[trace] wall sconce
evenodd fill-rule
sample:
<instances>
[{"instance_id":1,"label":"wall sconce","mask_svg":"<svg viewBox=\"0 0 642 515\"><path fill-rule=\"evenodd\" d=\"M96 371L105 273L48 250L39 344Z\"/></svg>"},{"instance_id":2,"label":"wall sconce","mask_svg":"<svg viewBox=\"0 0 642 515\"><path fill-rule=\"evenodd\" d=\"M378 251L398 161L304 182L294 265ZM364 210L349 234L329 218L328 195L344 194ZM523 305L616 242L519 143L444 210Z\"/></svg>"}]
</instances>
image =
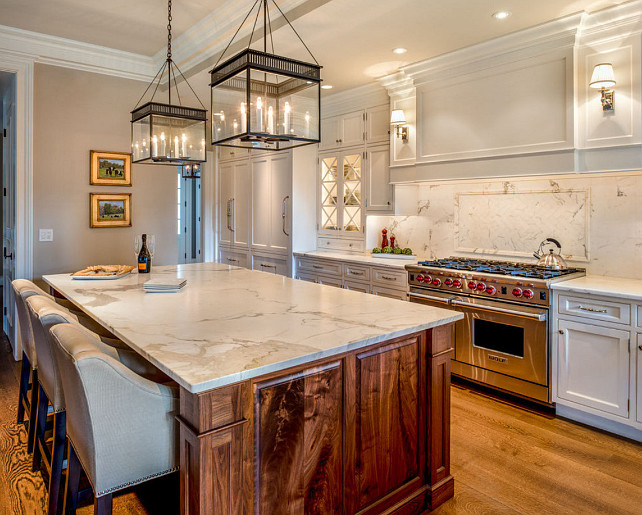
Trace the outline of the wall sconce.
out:
<instances>
[{"instance_id":1,"label":"wall sconce","mask_svg":"<svg viewBox=\"0 0 642 515\"><path fill-rule=\"evenodd\" d=\"M182 178L189 179L196 179L201 177L201 168L200 164L194 163L196 164L186 164L181 166L181 170Z\"/></svg>"},{"instance_id":2,"label":"wall sconce","mask_svg":"<svg viewBox=\"0 0 642 515\"><path fill-rule=\"evenodd\" d=\"M407 127L404 113L402 109L394 109L391 113L391 120L390 122L391 126L395 128L396 137L401 138L404 143L407 143L408 139L408 125Z\"/></svg>"},{"instance_id":3,"label":"wall sconce","mask_svg":"<svg viewBox=\"0 0 642 515\"><path fill-rule=\"evenodd\" d=\"M614 91L605 89L613 87L616 83L614 76L613 67L611 63L603 63L595 65L589 86L595 89L601 89L601 100L603 111L614 111Z\"/></svg>"}]
</instances>

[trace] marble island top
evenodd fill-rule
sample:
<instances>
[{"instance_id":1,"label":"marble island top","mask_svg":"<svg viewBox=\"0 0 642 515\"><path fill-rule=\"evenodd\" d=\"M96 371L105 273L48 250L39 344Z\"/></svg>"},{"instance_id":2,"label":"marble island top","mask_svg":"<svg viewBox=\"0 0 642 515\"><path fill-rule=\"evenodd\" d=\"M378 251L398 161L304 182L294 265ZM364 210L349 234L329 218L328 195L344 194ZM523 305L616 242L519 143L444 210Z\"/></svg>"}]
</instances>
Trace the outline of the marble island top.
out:
<instances>
[{"instance_id":1,"label":"marble island top","mask_svg":"<svg viewBox=\"0 0 642 515\"><path fill-rule=\"evenodd\" d=\"M592 275L588 275L583 277L558 282L552 285L552 289L572 293L594 294L603 296L642 301L642 280L628 278Z\"/></svg>"},{"instance_id":2,"label":"marble island top","mask_svg":"<svg viewBox=\"0 0 642 515\"><path fill-rule=\"evenodd\" d=\"M309 362L459 320L463 315L453 311L385 298L215 263L153 267L151 276L135 274L110 281L73 280L69 274L43 276L44 280L189 391L196 393ZM187 286L179 293L144 293L143 282L163 276L187 278Z\"/></svg>"}]
</instances>

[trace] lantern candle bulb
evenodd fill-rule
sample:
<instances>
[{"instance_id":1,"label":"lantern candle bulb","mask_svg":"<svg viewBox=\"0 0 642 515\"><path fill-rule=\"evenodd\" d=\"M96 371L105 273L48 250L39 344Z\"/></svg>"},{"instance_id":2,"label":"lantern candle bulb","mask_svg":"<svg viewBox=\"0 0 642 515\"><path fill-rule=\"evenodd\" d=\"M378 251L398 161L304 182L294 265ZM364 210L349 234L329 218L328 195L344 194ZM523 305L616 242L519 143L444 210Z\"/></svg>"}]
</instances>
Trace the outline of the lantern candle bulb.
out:
<instances>
[{"instance_id":1,"label":"lantern candle bulb","mask_svg":"<svg viewBox=\"0 0 642 515\"><path fill-rule=\"evenodd\" d=\"M246 132L246 126L247 122L246 117L246 105L243 101L241 104L241 132Z\"/></svg>"},{"instance_id":2,"label":"lantern candle bulb","mask_svg":"<svg viewBox=\"0 0 642 515\"><path fill-rule=\"evenodd\" d=\"M305 117L305 135L308 139L310 135L310 117L309 112L306 112Z\"/></svg>"},{"instance_id":3,"label":"lantern candle bulb","mask_svg":"<svg viewBox=\"0 0 642 515\"><path fill-rule=\"evenodd\" d=\"M165 135L163 131L161 134L160 140L161 138L161 152L164 157L167 153L166 150L166 146Z\"/></svg>"},{"instance_id":4,"label":"lantern candle bulb","mask_svg":"<svg viewBox=\"0 0 642 515\"><path fill-rule=\"evenodd\" d=\"M262 133L263 129L263 120L262 118L263 116L262 111L263 113L262 107L263 105L261 97L257 97L256 105L257 109L257 131Z\"/></svg>"},{"instance_id":5,"label":"lantern candle bulb","mask_svg":"<svg viewBox=\"0 0 642 515\"><path fill-rule=\"evenodd\" d=\"M290 131L290 112L291 110L289 102L286 101L284 107L284 131L287 135Z\"/></svg>"},{"instance_id":6,"label":"lantern candle bulb","mask_svg":"<svg viewBox=\"0 0 642 515\"><path fill-rule=\"evenodd\" d=\"M178 136L175 136L174 141L174 157L179 157L179 140Z\"/></svg>"},{"instance_id":7,"label":"lantern candle bulb","mask_svg":"<svg viewBox=\"0 0 642 515\"><path fill-rule=\"evenodd\" d=\"M184 134L182 134L181 143L181 156L184 157L186 156L186 135Z\"/></svg>"},{"instance_id":8,"label":"lantern candle bulb","mask_svg":"<svg viewBox=\"0 0 642 515\"><path fill-rule=\"evenodd\" d=\"M158 139L156 135L154 135L152 139L152 157L157 157L158 155Z\"/></svg>"}]
</instances>

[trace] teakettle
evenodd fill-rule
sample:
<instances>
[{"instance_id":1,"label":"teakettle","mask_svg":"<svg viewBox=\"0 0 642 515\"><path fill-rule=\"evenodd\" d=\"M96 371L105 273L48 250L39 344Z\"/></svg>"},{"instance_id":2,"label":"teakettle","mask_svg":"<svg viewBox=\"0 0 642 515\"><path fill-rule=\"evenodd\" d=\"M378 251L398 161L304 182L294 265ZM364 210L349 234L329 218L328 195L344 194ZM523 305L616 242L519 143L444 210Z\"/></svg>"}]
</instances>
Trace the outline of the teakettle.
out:
<instances>
[{"instance_id":1,"label":"teakettle","mask_svg":"<svg viewBox=\"0 0 642 515\"><path fill-rule=\"evenodd\" d=\"M552 269L562 270L567 268L567 264L561 255L561 244L556 240L552 238L547 238L541 242L538 250L532 255L539 260L538 261L537 265ZM547 243L552 243L557 247L558 251L556 254L551 247L548 254L544 254L543 248Z\"/></svg>"}]
</instances>

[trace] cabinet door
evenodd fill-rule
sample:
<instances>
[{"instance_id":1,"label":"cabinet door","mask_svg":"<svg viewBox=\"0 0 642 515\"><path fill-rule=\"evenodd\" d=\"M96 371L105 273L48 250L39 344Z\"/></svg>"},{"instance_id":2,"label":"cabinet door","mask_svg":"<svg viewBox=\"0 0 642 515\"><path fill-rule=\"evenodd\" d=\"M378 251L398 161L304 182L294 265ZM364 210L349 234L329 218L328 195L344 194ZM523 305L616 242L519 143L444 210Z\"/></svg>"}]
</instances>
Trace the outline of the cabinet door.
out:
<instances>
[{"instance_id":1,"label":"cabinet door","mask_svg":"<svg viewBox=\"0 0 642 515\"><path fill-rule=\"evenodd\" d=\"M341 187L339 191L343 193L340 199L341 212L340 225L342 231L348 233L360 233L363 229L363 224L364 212L362 204L363 200L363 164L361 151L340 156L341 167L339 173L339 183Z\"/></svg>"},{"instance_id":2,"label":"cabinet door","mask_svg":"<svg viewBox=\"0 0 642 515\"><path fill-rule=\"evenodd\" d=\"M295 278L301 280L315 283L317 282L317 278L316 274L299 271L297 271L296 276Z\"/></svg>"},{"instance_id":3,"label":"cabinet door","mask_svg":"<svg viewBox=\"0 0 642 515\"><path fill-rule=\"evenodd\" d=\"M248 255L244 252L240 252L230 249L221 248L219 251L219 262L226 265L240 267L244 268L248 268Z\"/></svg>"},{"instance_id":4,"label":"cabinet door","mask_svg":"<svg viewBox=\"0 0 642 515\"><path fill-rule=\"evenodd\" d=\"M290 153L271 156L270 177L270 209L269 213L270 231L270 246L271 250L287 253L290 247L291 221L291 194L292 174L291 157Z\"/></svg>"},{"instance_id":5,"label":"cabinet door","mask_svg":"<svg viewBox=\"0 0 642 515\"><path fill-rule=\"evenodd\" d=\"M366 144L385 143L389 143L390 127L390 116L389 105L388 104L366 109Z\"/></svg>"},{"instance_id":6,"label":"cabinet door","mask_svg":"<svg viewBox=\"0 0 642 515\"><path fill-rule=\"evenodd\" d=\"M369 212L388 212L392 210L393 206L393 188L390 183L389 160L389 146L382 146L367 150L366 155L365 166L367 178L367 187L366 210Z\"/></svg>"},{"instance_id":7,"label":"cabinet door","mask_svg":"<svg viewBox=\"0 0 642 515\"><path fill-rule=\"evenodd\" d=\"M331 149L339 147L340 143L339 141L340 137L340 123L341 117L337 116L332 117L321 119L321 140L319 146L320 149Z\"/></svg>"},{"instance_id":8,"label":"cabinet door","mask_svg":"<svg viewBox=\"0 0 642 515\"><path fill-rule=\"evenodd\" d=\"M404 301L408 300L407 299L407 292L404 290L400 290L382 287L381 286L373 285L371 291L372 294L379 296L396 299Z\"/></svg>"},{"instance_id":9,"label":"cabinet door","mask_svg":"<svg viewBox=\"0 0 642 515\"><path fill-rule=\"evenodd\" d=\"M252 173L252 201L251 205L252 215L252 236L251 241L253 249L266 249L270 247L270 157L253 158L251 163Z\"/></svg>"},{"instance_id":10,"label":"cabinet door","mask_svg":"<svg viewBox=\"0 0 642 515\"><path fill-rule=\"evenodd\" d=\"M368 284L357 281L350 280L344 279L343 289L356 291L364 293L370 293L370 288Z\"/></svg>"},{"instance_id":11,"label":"cabinet door","mask_svg":"<svg viewBox=\"0 0 642 515\"><path fill-rule=\"evenodd\" d=\"M637 351L636 349L637 357L637 393L636 397L637 399L637 422L642 424L642 335L637 334Z\"/></svg>"},{"instance_id":12,"label":"cabinet door","mask_svg":"<svg viewBox=\"0 0 642 515\"><path fill-rule=\"evenodd\" d=\"M219 188L218 211L218 226L219 244L228 245L232 244L232 227L233 215L232 211L233 197L233 176L234 168L232 164L228 163L219 166Z\"/></svg>"},{"instance_id":13,"label":"cabinet door","mask_svg":"<svg viewBox=\"0 0 642 515\"><path fill-rule=\"evenodd\" d=\"M346 147L358 145L362 145L364 142L364 111L356 111L356 112L345 114L340 117L339 126L339 142L341 147Z\"/></svg>"},{"instance_id":14,"label":"cabinet door","mask_svg":"<svg viewBox=\"0 0 642 515\"><path fill-rule=\"evenodd\" d=\"M320 284L333 286L341 288L343 287L342 280L340 277L335 277L319 275L317 277L317 283Z\"/></svg>"},{"instance_id":15,"label":"cabinet door","mask_svg":"<svg viewBox=\"0 0 642 515\"><path fill-rule=\"evenodd\" d=\"M629 350L630 332L587 324L582 324L560 319L558 323L558 397L617 416L628 418L629 386Z\"/></svg>"},{"instance_id":16,"label":"cabinet door","mask_svg":"<svg viewBox=\"0 0 642 515\"><path fill-rule=\"evenodd\" d=\"M248 247L249 243L249 229L250 215L251 193L251 184L250 165L248 161L237 163L234 164L234 190L233 213L233 243L237 246Z\"/></svg>"},{"instance_id":17,"label":"cabinet door","mask_svg":"<svg viewBox=\"0 0 642 515\"><path fill-rule=\"evenodd\" d=\"M335 231L339 231L340 201L339 193L341 184L339 175L340 157L336 154L321 156L319 160L319 167L320 186L319 190L320 210L320 221L319 228L321 232Z\"/></svg>"},{"instance_id":18,"label":"cabinet door","mask_svg":"<svg viewBox=\"0 0 642 515\"><path fill-rule=\"evenodd\" d=\"M288 271L287 260L288 259L274 256L257 254L252 254L252 270L262 271L267 273L271 273L277 275L289 276Z\"/></svg>"}]
</instances>

